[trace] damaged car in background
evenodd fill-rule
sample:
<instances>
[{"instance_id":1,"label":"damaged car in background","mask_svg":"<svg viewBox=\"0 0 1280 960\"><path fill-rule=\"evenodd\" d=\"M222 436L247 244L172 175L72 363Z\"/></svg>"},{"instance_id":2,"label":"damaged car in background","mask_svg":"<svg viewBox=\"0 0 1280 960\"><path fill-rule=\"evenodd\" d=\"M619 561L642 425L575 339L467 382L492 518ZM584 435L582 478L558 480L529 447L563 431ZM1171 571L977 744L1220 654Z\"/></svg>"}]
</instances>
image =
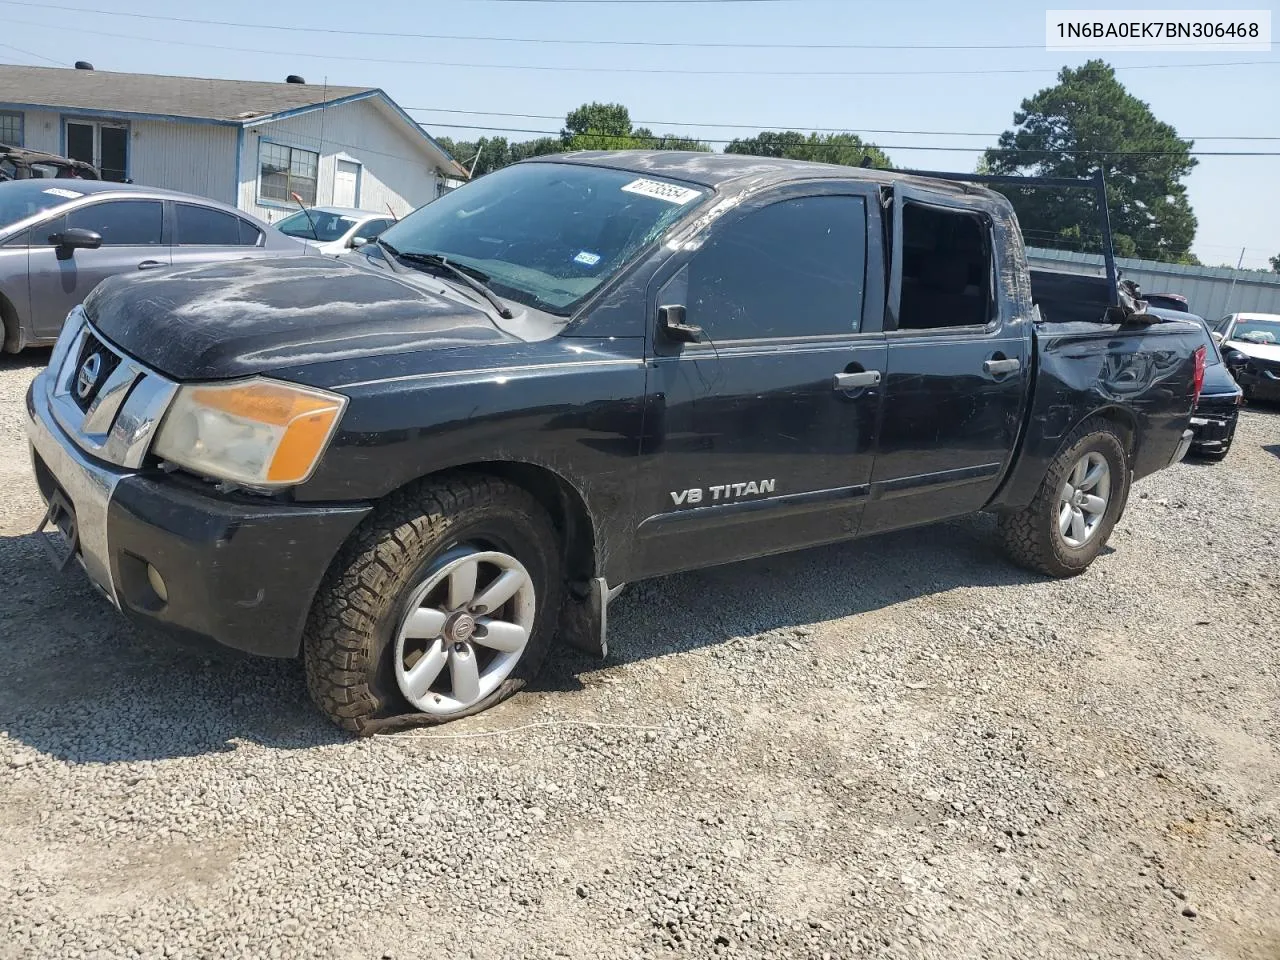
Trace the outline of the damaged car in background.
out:
<instances>
[{"instance_id":1,"label":"damaged car in background","mask_svg":"<svg viewBox=\"0 0 1280 960\"><path fill-rule=\"evenodd\" d=\"M1213 337L1219 343L1224 361L1232 375L1242 388L1246 400L1280 401L1280 314L1250 313L1235 313L1222 318L1213 328Z\"/></svg>"},{"instance_id":2,"label":"damaged car in background","mask_svg":"<svg viewBox=\"0 0 1280 960\"><path fill-rule=\"evenodd\" d=\"M1202 386L1207 357L1195 325L1146 313L1110 271L1099 290L1029 272L1014 211L1003 195L963 181L737 155L587 152L519 162L450 192L344 256L229 262L109 279L69 316L47 368L27 394L28 433L57 565L80 564L108 601L135 622L270 657L302 657L311 698L336 724L358 733L474 715L514 693L536 674L554 638L604 655L608 604L625 583L987 511L997 516L998 539L1013 561L1049 577L1080 575L1097 559L1123 512L1133 483L1180 460L1192 441L1190 416Z\"/></svg>"}]
</instances>

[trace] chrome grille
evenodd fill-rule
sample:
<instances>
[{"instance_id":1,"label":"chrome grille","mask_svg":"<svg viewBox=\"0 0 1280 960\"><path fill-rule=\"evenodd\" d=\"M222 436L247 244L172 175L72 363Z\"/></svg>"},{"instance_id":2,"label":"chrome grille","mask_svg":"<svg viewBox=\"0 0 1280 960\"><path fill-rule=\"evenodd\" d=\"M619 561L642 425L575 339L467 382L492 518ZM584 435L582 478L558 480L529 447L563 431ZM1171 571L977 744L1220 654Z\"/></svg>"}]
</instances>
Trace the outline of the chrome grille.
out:
<instances>
[{"instance_id":1,"label":"chrome grille","mask_svg":"<svg viewBox=\"0 0 1280 960\"><path fill-rule=\"evenodd\" d=\"M120 366L121 355L108 347L91 331L86 333L76 362L74 379L71 384L71 395L78 408L87 413L110 379Z\"/></svg>"},{"instance_id":2,"label":"chrome grille","mask_svg":"<svg viewBox=\"0 0 1280 960\"><path fill-rule=\"evenodd\" d=\"M154 431L177 389L177 385L115 349L93 329L81 307L76 307L68 317L49 362L52 376L47 380L51 410L59 425L82 450L93 456L122 467L135 468L142 465Z\"/></svg>"}]
</instances>

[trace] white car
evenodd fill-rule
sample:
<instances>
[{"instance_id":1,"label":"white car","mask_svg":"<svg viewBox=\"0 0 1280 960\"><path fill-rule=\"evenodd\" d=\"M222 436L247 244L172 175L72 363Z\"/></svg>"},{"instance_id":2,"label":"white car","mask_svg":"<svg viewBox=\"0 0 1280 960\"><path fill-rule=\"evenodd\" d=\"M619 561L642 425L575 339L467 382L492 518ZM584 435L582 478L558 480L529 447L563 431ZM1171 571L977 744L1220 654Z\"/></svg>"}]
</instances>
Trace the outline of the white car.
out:
<instances>
[{"instance_id":1,"label":"white car","mask_svg":"<svg viewBox=\"0 0 1280 960\"><path fill-rule=\"evenodd\" d=\"M347 208L318 206L302 210L274 224L277 229L289 236L305 241L322 255L337 255L371 241L396 221L392 215Z\"/></svg>"}]
</instances>

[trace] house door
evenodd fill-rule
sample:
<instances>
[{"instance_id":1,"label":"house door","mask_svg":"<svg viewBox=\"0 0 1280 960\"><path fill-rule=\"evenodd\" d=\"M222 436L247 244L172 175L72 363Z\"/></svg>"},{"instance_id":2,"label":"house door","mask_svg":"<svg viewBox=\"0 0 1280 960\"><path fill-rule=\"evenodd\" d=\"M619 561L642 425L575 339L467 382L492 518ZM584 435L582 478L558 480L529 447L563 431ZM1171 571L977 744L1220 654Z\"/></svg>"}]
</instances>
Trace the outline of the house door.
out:
<instances>
[{"instance_id":1,"label":"house door","mask_svg":"<svg viewBox=\"0 0 1280 960\"><path fill-rule=\"evenodd\" d=\"M66 155L72 159L83 161L96 166L100 171L104 180L116 182L125 182L127 178L128 161L128 126L84 120L66 121L65 129Z\"/></svg>"},{"instance_id":2,"label":"house door","mask_svg":"<svg viewBox=\"0 0 1280 960\"><path fill-rule=\"evenodd\" d=\"M354 208L358 207L358 201L360 170L360 164L355 162L337 159L334 178L333 205L340 207Z\"/></svg>"}]
</instances>

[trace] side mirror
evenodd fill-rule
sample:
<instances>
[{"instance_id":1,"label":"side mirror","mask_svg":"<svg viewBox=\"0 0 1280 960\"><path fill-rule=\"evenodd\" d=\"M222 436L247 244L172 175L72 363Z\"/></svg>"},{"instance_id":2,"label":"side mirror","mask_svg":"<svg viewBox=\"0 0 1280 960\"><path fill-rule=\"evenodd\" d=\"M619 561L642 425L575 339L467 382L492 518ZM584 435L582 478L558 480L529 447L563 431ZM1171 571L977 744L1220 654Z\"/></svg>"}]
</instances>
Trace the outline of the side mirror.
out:
<instances>
[{"instance_id":1,"label":"side mirror","mask_svg":"<svg viewBox=\"0 0 1280 960\"><path fill-rule=\"evenodd\" d=\"M686 309L684 305L662 305L658 311L659 327L667 338L675 342L688 343L697 343L703 340L703 328L685 323L686 315Z\"/></svg>"},{"instance_id":2,"label":"side mirror","mask_svg":"<svg viewBox=\"0 0 1280 960\"><path fill-rule=\"evenodd\" d=\"M1210 335L1214 342L1220 345L1225 342L1225 337L1220 331L1211 331Z\"/></svg>"},{"instance_id":3,"label":"side mirror","mask_svg":"<svg viewBox=\"0 0 1280 960\"><path fill-rule=\"evenodd\" d=\"M83 228L74 227L48 236L49 243L59 248L59 254L68 256L76 249L96 249L102 246L103 239L99 233Z\"/></svg>"},{"instance_id":4,"label":"side mirror","mask_svg":"<svg viewBox=\"0 0 1280 960\"><path fill-rule=\"evenodd\" d=\"M348 245L350 248L355 249L363 246L370 242L368 238L356 236L351 238Z\"/></svg>"}]
</instances>

